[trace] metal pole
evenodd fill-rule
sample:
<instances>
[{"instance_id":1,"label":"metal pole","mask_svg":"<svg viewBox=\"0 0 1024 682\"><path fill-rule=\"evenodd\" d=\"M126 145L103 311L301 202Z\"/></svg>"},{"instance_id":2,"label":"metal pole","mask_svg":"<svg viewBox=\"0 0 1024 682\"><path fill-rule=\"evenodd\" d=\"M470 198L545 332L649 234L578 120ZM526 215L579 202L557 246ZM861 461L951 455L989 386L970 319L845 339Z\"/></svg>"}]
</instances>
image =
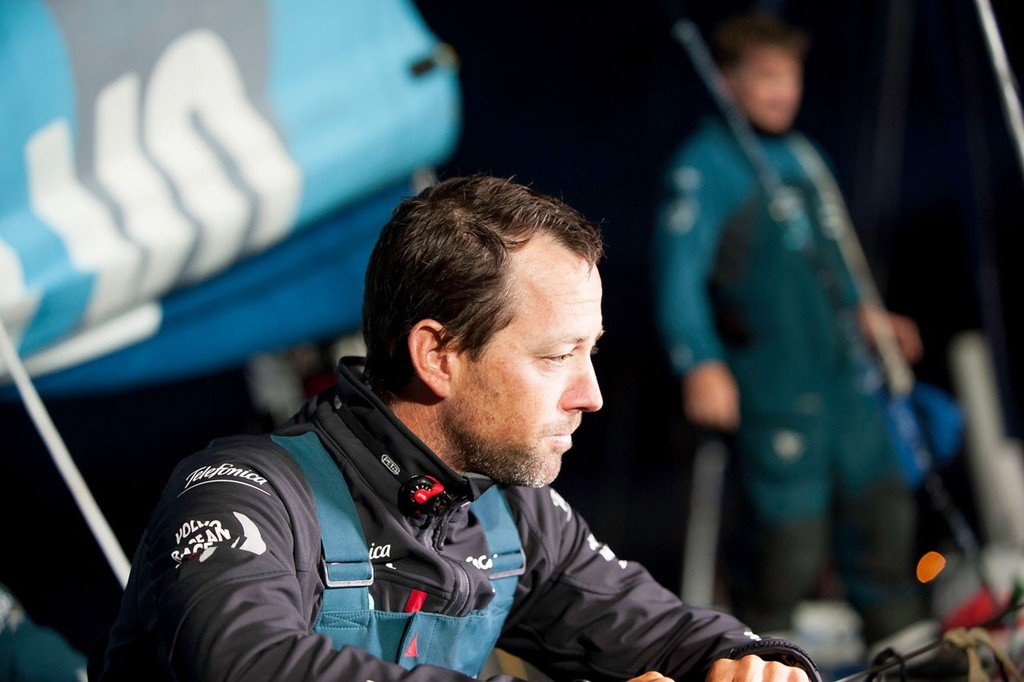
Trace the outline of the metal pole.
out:
<instances>
[{"instance_id":1,"label":"metal pole","mask_svg":"<svg viewBox=\"0 0 1024 682\"><path fill-rule=\"evenodd\" d=\"M0 318L0 354L7 366L25 404L27 410L49 450L53 460L73 496L122 588L126 586L130 568L128 560L73 460L21 361L4 324Z\"/></svg>"}]
</instances>

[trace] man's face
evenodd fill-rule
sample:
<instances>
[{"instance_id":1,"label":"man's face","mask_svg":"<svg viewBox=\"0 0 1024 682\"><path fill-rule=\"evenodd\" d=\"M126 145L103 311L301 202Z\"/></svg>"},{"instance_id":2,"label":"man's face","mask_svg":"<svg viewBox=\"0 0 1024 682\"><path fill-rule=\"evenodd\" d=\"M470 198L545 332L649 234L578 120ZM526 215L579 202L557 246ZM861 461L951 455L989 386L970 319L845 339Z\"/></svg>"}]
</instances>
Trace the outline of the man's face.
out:
<instances>
[{"instance_id":1,"label":"man's face","mask_svg":"<svg viewBox=\"0 0 1024 682\"><path fill-rule=\"evenodd\" d=\"M601 281L597 270L545 235L532 240L512 257L511 284L514 294L514 320L491 339L476 362L461 352L453 366L451 390L441 409L441 425L450 457L445 458L460 471L480 473L507 484L534 486L549 484L559 473L562 455L572 446L571 435L580 424L583 412L597 411L603 403L591 359L602 330Z\"/></svg>"},{"instance_id":2,"label":"man's face","mask_svg":"<svg viewBox=\"0 0 1024 682\"><path fill-rule=\"evenodd\" d=\"M789 51L778 47L762 46L749 49L738 64L724 72L726 82L739 106L745 113L755 127L772 134L782 134L791 128L798 111L802 95L803 73L801 61Z\"/></svg>"}]
</instances>

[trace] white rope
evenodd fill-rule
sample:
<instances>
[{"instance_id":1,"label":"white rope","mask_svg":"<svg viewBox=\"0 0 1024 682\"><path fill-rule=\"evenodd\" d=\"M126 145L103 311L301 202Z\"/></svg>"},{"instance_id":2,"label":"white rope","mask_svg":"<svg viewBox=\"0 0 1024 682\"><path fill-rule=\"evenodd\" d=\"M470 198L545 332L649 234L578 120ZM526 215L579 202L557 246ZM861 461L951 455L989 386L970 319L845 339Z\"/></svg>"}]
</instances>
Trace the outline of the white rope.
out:
<instances>
[{"instance_id":1,"label":"white rope","mask_svg":"<svg viewBox=\"0 0 1024 682\"><path fill-rule=\"evenodd\" d=\"M861 301L873 310L866 319L886 375L887 387L894 396L906 396L912 391L915 380L912 370L902 354L889 314L875 314L874 311L885 313L884 301L873 279L869 264L857 237L853 223L840 190L828 167L809 141L802 134L793 134L792 148L798 160L816 187L820 196L830 199L835 210L835 222L833 226L837 231L837 243L842 257L854 279Z\"/></svg>"},{"instance_id":2,"label":"white rope","mask_svg":"<svg viewBox=\"0 0 1024 682\"><path fill-rule=\"evenodd\" d=\"M0 321L0 354L6 364L22 398L27 410L98 543L122 588L126 586L130 568L129 562L69 453L63 440L52 421L22 362L1 318Z\"/></svg>"}]
</instances>

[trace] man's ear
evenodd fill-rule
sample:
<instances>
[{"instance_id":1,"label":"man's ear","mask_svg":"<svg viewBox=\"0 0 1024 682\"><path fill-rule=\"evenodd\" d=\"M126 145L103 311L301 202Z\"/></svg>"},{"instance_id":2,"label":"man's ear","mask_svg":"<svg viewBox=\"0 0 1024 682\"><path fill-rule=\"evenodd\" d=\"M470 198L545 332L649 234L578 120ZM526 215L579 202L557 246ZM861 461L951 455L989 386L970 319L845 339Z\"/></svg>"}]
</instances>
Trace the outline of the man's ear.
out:
<instances>
[{"instance_id":1,"label":"man's ear","mask_svg":"<svg viewBox=\"0 0 1024 682\"><path fill-rule=\"evenodd\" d=\"M414 325L408 336L408 348L414 373L423 385L438 398L444 398L448 396L451 378L450 358L453 352L451 340L443 326L435 320L427 319L419 322Z\"/></svg>"}]
</instances>

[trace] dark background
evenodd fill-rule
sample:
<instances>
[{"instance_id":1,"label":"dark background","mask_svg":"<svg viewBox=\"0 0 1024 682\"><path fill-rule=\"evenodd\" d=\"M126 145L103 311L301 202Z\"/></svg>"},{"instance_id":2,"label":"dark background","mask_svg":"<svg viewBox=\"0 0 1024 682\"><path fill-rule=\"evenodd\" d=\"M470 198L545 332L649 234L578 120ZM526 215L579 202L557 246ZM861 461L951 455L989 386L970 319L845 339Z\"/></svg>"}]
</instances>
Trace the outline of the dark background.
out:
<instances>
[{"instance_id":1,"label":"dark background","mask_svg":"<svg viewBox=\"0 0 1024 682\"><path fill-rule=\"evenodd\" d=\"M662 174L670 153L705 115L716 113L713 101L670 29L679 17L690 17L708 38L719 21L753 3L595 3L535 1L495 8L485 3L421 2L423 14L438 35L453 44L462 58L466 125L460 146L441 176L482 171L515 177L572 204L603 225L609 253L604 267L606 332L596 364L606 400L604 410L588 417L566 459L557 485L619 554L643 561L664 583L678 588L691 455L698 436L679 419L679 393L652 327L648 251ZM823 145L833 162L863 245L889 307L919 321L927 355L916 368L919 379L952 391L947 354L951 340L963 330L984 329L993 347L1010 434L1018 436L1021 366L1008 352L1021 336L1018 308L1022 178L973 2L896 2L874 1L760 3L811 33L804 103L796 125ZM954 500L974 524L970 482L960 459L943 473ZM949 534L944 519L922 498L921 548L929 548ZM1020 52L1005 13L1008 3L994 4L1011 64L1019 63Z\"/></svg>"},{"instance_id":2,"label":"dark background","mask_svg":"<svg viewBox=\"0 0 1024 682\"><path fill-rule=\"evenodd\" d=\"M438 170L441 177L480 172L508 176L564 199L603 226L609 254L604 264L606 333L596 362L606 408L584 420L557 486L620 556L643 561L671 590L679 589L688 471L697 435L679 417L679 396L652 327L647 254L661 175L670 153L714 105L670 29L677 17L690 16L707 36L719 20L751 3L589 2L522 0L513 4L422 0L418 5L428 25L460 55L465 127L455 155ZM918 378L951 390L947 352L951 339L964 330L983 329L992 344L1010 436L1019 436L1021 367L1018 359L1022 177L973 2L847 0L825 3L808 1L764 3L812 34L804 103L797 125L829 153L888 306L919 321L927 353L917 370ZM47 408L129 557L174 461L218 435L260 429L266 421L251 406L241 368L230 368L219 374L120 394L50 401ZM59 628L82 650L114 616L120 589L20 404L0 405L0 425L19 458L0 457L0 475L5 483L1 509L8 529L0 575L38 621ZM959 459L943 473L956 501L974 523L970 482ZM1019 32L1008 19L1009 0L993 4L1014 71L1020 63ZM922 547L943 538L946 526L922 501Z\"/></svg>"}]
</instances>

